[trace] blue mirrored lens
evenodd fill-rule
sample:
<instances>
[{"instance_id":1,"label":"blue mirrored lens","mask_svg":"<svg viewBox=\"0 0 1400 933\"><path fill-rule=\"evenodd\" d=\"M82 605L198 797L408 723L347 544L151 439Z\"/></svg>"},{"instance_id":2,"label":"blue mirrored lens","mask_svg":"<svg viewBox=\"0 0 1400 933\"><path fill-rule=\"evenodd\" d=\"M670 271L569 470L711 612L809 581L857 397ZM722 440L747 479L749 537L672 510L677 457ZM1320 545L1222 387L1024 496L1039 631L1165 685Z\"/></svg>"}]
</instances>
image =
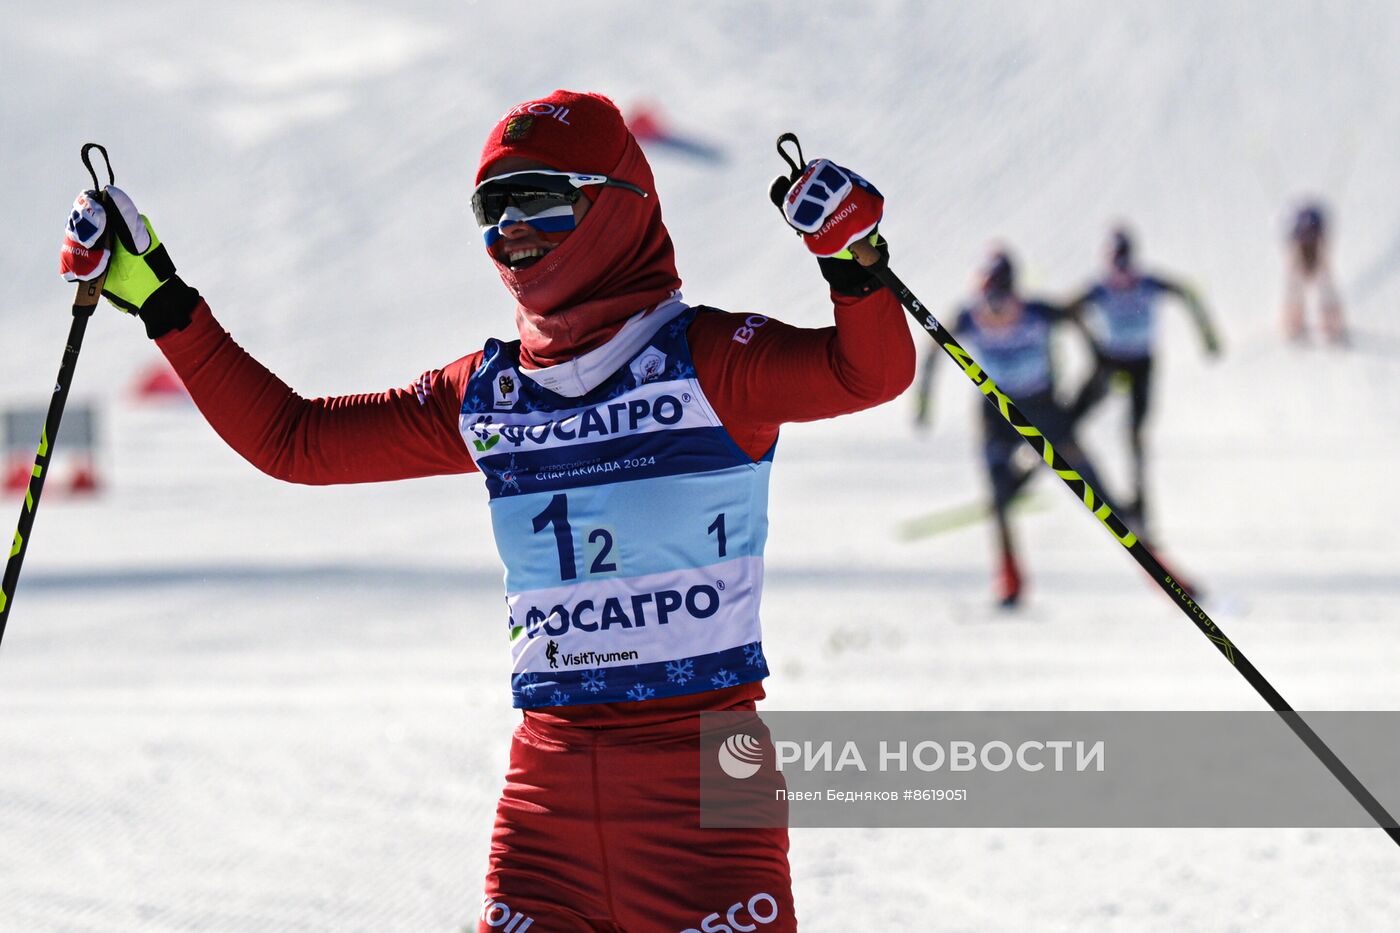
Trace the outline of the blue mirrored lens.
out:
<instances>
[{"instance_id":1,"label":"blue mirrored lens","mask_svg":"<svg viewBox=\"0 0 1400 933\"><path fill-rule=\"evenodd\" d=\"M484 227L482 231L485 244L488 248L504 237L503 228L520 223L526 224L540 233L566 233L576 229L576 220L571 207L566 211L556 211L547 216L523 216L518 212L509 218L490 226Z\"/></svg>"}]
</instances>

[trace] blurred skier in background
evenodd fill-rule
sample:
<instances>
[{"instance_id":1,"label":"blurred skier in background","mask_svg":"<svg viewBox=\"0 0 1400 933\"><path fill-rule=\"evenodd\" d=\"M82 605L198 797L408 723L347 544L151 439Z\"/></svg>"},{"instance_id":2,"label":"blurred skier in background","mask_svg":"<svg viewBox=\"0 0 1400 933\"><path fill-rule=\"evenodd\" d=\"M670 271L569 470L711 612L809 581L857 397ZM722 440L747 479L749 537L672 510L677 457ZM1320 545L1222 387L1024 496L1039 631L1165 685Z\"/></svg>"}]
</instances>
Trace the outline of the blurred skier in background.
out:
<instances>
[{"instance_id":1,"label":"blurred skier in background","mask_svg":"<svg viewBox=\"0 0 1400 933\"><path fill-rule=\"evenodd\" d=\"M951 333L968 343L973 357L1024 414L1100 495L1107 498L1098 474L1075 439L1071 411L1057 399L1051 341L1053 328L1060 323L1074 324L1094 350L1094 340L1079 317L1066 308L1042 300L1023 298L1017 293L1015 263L1005 248L995 248L980 271L977 296L957 313ZM1004 607L1013 608L1021 599L1024 579L1009 517L1009 506L1041 462L1019 434L986 400L978 399L983 438L983 457L990 486L998 552L998 568L995 577L996 600ZM944 352L935 344L924 357L918 409L924 424L929 420L933 362Z\"/></svg>"},{"instance_id":2,"label":"blurred skier in background","mask_svg":"<svg viewBox=\"0 0 1400 933\"><path fill-rule=\"evenodd\" d=\"M1132 461L1132 497L1123 502L1123 519L1141 533L1146 519L1145 465L1146 457L1144 429L1151 398L1157 303L1164 294L1179 298L1193 318L1208 356L1214 358L1220 354L1220 343L1205 306L1191 289L1164 276L1144 273L1137 265L1133 238L1128 228L1120 226L1111 231L1106 248L1106 269L1102 277L1069 304L1068 313L1084 316L1098 350L1094 373L1081 389L1070 409L1075 424L1105 397L1112 382L1127 386L1131 401L1126 433Z\"/></svg>"},{"instance_id":3,"label":"blurred skier in background","mask_svg":"<svg viewBox=\"0 0 1400 933\"><path fill-rule=\"evenodd\" d=\"M306 484L353 483L480 471L486 481L496 542L506 570L512 701L523 712L497 814L478 930L625 931L721 929L795 930L785 828L701 829L699 809L699 713L754 709L768 672L759 625L768 477L780 425L862 410L898 396L913 378L914 350L902 307L846 250L860 238L885 251L876 231L884 201L869 183L826 160L813 161L789 186L785 216L802 235L830 289L835 326L803 330L754 313L734 314L685 303L650 167L613 103L599 95L560 91L511 108L492 129L479 160L471 202L489 256L516 302L517 340L498 341L422 375L408 389L304 400L233 341L198 293L179 278L164 247L126 194L117 189L80 194L70 218L60 266L69 280L90 280L108 269L104 295L141 319L215 430L246 459L276 478ZM108 223L115 233L108 250L98 248ZM385 324L413 308L386 309Z\"/></svg>"},{"instance_id":4,"label":"blurred skier in background","mask_svg":"<svg viewBox=\"0 0 1400 933\"><path fill-rule=\"evenodd\" d=\"M1294 214L1287 240L1287 260L1283 305L1283 326L1286 338L1296 342L1306 341L1305 306L1309 289L1314 293L1323 333L1333 344L1347 344L1348 338L1341 302L1333 280L1328 253L1328 227L1326 214L1322 205L1315 201L1307 201L1300 205Z\"/></svg>"}]
</instances>

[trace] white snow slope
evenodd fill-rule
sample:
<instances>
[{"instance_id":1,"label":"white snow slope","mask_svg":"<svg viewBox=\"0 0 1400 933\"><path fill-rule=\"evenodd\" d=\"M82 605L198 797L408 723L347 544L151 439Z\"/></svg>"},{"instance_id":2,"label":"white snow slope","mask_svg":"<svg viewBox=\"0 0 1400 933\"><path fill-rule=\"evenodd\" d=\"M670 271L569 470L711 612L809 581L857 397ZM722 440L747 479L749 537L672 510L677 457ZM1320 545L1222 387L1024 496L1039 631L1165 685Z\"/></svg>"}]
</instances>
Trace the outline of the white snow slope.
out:
<instances>
[{"instance_id":1,"label":"white snow slope","mask_svg":"<svg viewBox=\"0 0 1400 933\"><path fill-rule=\"evenodd\" d=\"M677 130L724 149L720 165L652 153L688 299L816 326L829 319L823 282L765 198L779 131L864 173L884 190L896 269L931 306L951 305L992 239L1013 244L1032 287L1063 295L1096 269L1107 224L1129 217L1151 265L1188 275L1217 311L1228 355L1205 363L1184 314L1166 309L1153 436L1158 530L1185 574L1208 584L1207 610L1298 709L1388 709L1400 702L1400 594L1395 422L1400 382L1400 174L1391 151L1400 135L1400 10L1387 3L626 3L101 2L7 6L0 45L0 403L43 403L60 356L72 291L53 274L62 219L86 177L76 155L83 141L99 140L182 269L241 342L306 395L382 390L511 332L511 305L481 252L465 200L482 137L507 105L563 86L658 102ZM499 583L480 483L471 477L324 490L278 485L230 454L190 407L138 407L129 380L158 356L134 323L104 307L90 327L73 397L101 408L107 493L91 501L44 501L0 658L0 931L453 931L473 922L511 727ZM771 709L1261 709L1264 703L1068 496L1041 479L1053 507L1022 522L1032 587L1024 612L1002 615L989 607L989 531L982 526L902 544L901 520L981 496L970 387L944 366L932 433L912 433L909 399L858 416L785 430L774 478L766 618ZM795 830L791 854L800 916L807 930L1380 930L1400 912L1400 851L1378 830L927 830ZM1357 332L1353 349L1283 347L1276 335L1283 214L1294 197L1321 193L1337 214L1336 266ZM1094 420L1086 443L1121 478L1116 402Z\"/></svg>"}]
</instances>

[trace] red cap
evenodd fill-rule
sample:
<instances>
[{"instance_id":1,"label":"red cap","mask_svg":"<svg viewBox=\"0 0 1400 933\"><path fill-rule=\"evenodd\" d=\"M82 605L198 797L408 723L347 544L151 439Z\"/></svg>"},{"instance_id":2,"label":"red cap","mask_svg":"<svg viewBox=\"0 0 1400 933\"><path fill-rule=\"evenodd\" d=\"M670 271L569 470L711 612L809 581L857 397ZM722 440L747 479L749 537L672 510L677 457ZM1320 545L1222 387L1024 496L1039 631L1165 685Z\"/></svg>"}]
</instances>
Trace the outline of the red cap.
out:
<instances>
[{"instance_id":1,"label":"red cap","mask_svg":"<svg viewBox=\"0 0 1400 933\"><path fill-rule=\"evenodd\" d=\"M479 184L492 163L503 157L516 156L536 160L559 170L595 174L607 174L614 170L625 153L630 134L617 107L607 98L597 94L557 90L547 97L524 102L508 110L487 137L474 182Z\"/></svg>"}]
</instances>

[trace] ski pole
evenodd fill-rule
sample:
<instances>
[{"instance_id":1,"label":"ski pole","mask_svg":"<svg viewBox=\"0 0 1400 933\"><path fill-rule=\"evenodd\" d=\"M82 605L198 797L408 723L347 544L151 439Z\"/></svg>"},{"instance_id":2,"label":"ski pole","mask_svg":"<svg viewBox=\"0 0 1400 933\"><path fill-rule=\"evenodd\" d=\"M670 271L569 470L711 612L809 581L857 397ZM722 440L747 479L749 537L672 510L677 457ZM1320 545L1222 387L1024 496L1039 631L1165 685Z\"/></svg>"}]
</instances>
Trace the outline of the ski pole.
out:
<instances>
[{"instance_id":1,"label":"ski pole","mask_svg":"<svg viewBox=\"0 0 1400 933\"><path fill-rule=\"evenodd\" d=\"M1211 619L1183 585L1166 571L1142 540L1137 537L1014 404L958 342L897 277L875 247L863 240L849 247L854 257L895 294L902 305L947 353L1005 419L1040 456L1124 548L1277 713L1396 844L1400 844L1400 829L1395 819Z\"/></svg>"},{"instance_id":2,"label":"ski pole","mask_svg":"<svg viewBox=\"0 0 1400 933\"><path fill-rule=\"evenodd\" d=\"M106 271L91 281L79 282L72 310L73 317L62 360L38 446L17 528L0 587L0 640L4 633L43 487L88 321L101 295L106 276ZM105 147L95 143L86 143L81 150L81 157L105 206L106 199L90 159L90 153L94 148L101 153L109 175L109 184L115 181ZM95 248L105 248L109 230Z\"/></svg>"}]
</instances>

